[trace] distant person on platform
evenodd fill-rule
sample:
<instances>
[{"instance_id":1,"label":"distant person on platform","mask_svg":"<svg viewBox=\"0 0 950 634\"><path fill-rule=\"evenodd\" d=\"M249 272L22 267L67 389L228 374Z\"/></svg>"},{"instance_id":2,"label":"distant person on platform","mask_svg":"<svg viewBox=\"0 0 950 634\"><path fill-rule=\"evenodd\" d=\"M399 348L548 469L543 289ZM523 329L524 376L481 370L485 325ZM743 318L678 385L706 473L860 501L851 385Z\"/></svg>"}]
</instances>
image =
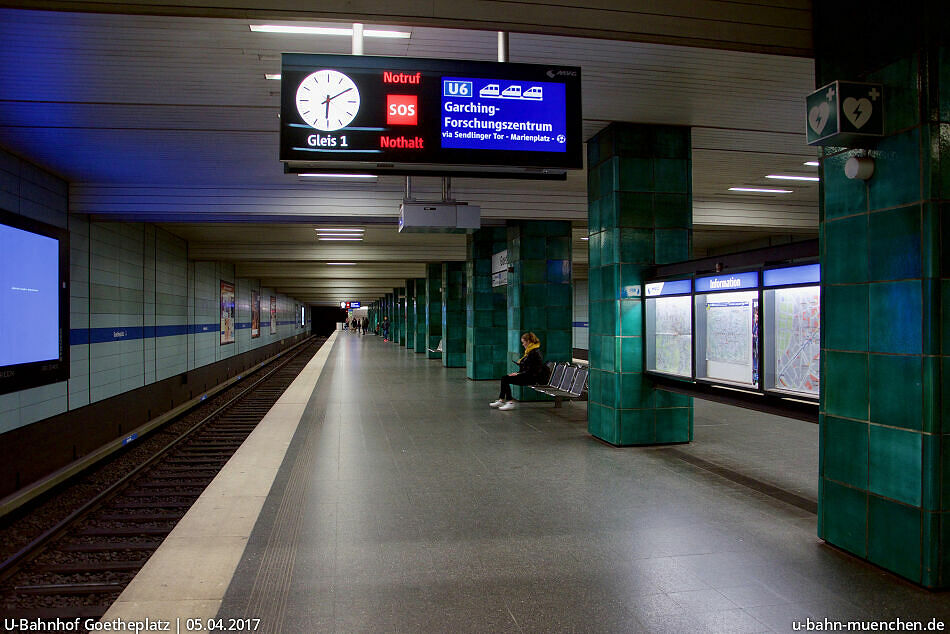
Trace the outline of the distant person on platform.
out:
<instances>
[{"instance_id":1,"label":"distant person on platform","mask_svg":"<svg viewBox=\"0 0 950 634\"><path fill-rule=\"evenodd\" d=\"M525 351L524 355L516 362L520 371L511 373L501 379L500 395L497 401L490 403L490 407L506 411L516 408L511 389L511 385L525 386L538 384L547 381L544 377L547 368L544 364L542 355L540 351L540 342L537 336L532 332L525 332L520 339Z\"/></svg>"},{"instance_id":2,"label":"distant person on platform","mask_svg":"<svg viewBox=\"0 0 950 634\"><path fill-rule=\"evenodd\" d=\"M366 333L369 325L369 321L367 317L363 317L361 321L361 327L364 334Z\"/></svg>"},{"instance_id":3,"label":"distant person on platform","mask_svg":"<svg viewBox=\"0 0 950 634\"><path fill-rule=\"evenodd\" d=\"M388 317L384 317L381 327L383 336L385 342L388 342L389 340L390 322Z\"/></svg>"}]
</instances>

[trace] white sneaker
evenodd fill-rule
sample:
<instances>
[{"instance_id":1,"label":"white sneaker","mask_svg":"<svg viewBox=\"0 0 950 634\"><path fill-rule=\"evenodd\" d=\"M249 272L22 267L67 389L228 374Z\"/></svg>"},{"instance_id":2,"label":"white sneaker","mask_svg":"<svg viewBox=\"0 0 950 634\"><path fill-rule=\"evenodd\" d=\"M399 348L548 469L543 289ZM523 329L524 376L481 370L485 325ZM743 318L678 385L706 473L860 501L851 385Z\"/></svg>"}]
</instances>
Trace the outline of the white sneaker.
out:
<instances>
[{"instance_id":1,"label":"white sneaker","mask_svg":"<svg viewBox=\"0 0 950 634\"><path fill-rule=\"evenodd\" d=\"M492 408L498 408L506 403L506 401L502 399L498 399L498 400L492 402L488 405Z\"/></svg>"},{"instance_id":2,"label":"white sneaker","mask_svg":"<svg viewBox=\"0 0 950 634\"><path fill-rule=\"evenodd\" d=\"M499 410L505 411L515 409L515 406L516 407L514 402L506 402L506 403L498 407Z\"/></svg>"}]
</instances>

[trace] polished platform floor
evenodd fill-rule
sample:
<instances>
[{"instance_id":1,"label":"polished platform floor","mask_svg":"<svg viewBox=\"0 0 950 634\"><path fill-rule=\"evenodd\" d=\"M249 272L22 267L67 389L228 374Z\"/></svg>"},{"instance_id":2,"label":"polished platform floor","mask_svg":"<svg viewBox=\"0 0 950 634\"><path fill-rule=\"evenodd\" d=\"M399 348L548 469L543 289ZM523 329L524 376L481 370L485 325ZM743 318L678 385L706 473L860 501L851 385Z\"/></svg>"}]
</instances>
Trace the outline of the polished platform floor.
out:
<instances>
[{"instance_id":1,"label":"polished platform floor","mask_svg":"<svg viewBox=\"0 0 950 634\"><path fill-rule=\"evenodd\" d=\"M263 632L793 632L795 620L941 619L950 624L950 595L926 591L821 543L816 536L816 515L807 507L817 496L817 426L696 401L696 442L669 448L612 448L586 434L586 405L528 404L505 413L486 406L497 394L497 382L466 380L463 369L443 369L440 363L374 337L343 333L335 342L222 602L219 617L260 618Z\"/></svg>"}]
</instances>

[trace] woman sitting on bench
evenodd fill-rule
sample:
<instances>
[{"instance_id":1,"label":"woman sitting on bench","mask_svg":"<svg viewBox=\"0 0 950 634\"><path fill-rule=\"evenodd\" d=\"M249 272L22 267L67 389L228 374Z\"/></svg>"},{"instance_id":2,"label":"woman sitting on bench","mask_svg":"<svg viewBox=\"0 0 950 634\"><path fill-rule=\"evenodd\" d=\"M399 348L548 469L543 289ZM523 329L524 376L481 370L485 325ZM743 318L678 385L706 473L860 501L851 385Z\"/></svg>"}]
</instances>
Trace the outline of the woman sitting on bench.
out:
<instances>
[{"instance_id":1,"label":"woman sitting on bench","mask_svg":"<svg viewBox=\"0 0 950 634\"><path fill-rule=\"evenodd\" d=\"M510 385L517 385L524 386L537 384L542 381L542 374L546 369L540 349L540 342L537 336L531 332L526 332L520 337L526 353L517 361L520 370L501 378L501 387L499 399L490 403L490 407L502 410L509 410L514 409L515 405Z\"/></svg>"}]
</instances>

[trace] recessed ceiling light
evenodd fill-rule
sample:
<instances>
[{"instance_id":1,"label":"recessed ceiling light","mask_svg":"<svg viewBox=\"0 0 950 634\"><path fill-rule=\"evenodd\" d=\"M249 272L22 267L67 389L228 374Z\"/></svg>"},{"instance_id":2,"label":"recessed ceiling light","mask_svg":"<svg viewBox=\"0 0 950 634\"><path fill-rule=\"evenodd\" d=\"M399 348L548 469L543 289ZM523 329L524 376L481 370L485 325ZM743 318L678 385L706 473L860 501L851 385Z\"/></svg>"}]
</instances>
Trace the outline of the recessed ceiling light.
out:
<instances>
[{"instance_id":1,"label":"recessed ceiling light","mask_svg":"<svg viewBox=\"0 0 950 634\"><path fill-rule=\"evenodd\" d=\"M270 80L279 80L281 79L281 75L282 74L279 73L275 74L265 74L265 79Z\"/></svg>"},{"instance_id":2,"label":"recessed ceiling light","mask_svg":"<svg viewBox=\"0 0 950 634\"><path fill-rule=\"evenodd\" d=\"M580 239L585 241L589 240L589 237L581 237Z\"/></svg>"},{"instance_id":3,"label":"recessed ceiling light","mask_svg":"<svg viewBox=\"0 0 950 634\"><path fill-rule=\"evenodd\" d=\"M331 27L320 27L273 25L257 25L251 24L249 29L254 32L313 35L353 36L353 28ZM410 32L370 29L363 29L363 37L406 39L412 37Z\"/></svg>"},{"instance_id":4,"label":"recessed ceiling light","mask_svg":"<svg viewBox=\"0 0 950 634\"><path fill-rule=\"evenodd\" d=\"M812 176L783 175L782 175L772 174L765 177L771 179L784 180L801 181L818 182L820 177Z\"/></svg>"},{"instance_id":5,"label":"recessed ceiling light","mask_svg":"<svg viewBox=\"0 0 950 634\"><path fill-rule=\"evenodd\" d=\"M335 178L362 179L377 179L378 177L372 174L360 174L338 173L301 173L297 175L301 177L320 178L326 178L330 179Z\"/></svg>"},{"instance_id":6,"label":"recessed ceiling light","mask_svg":"<svg viewBox=\"0 0 950 634\"><path fill-rule=\"evenodd\" d=\"M820 162L816 161L809 161L804 163L803 164L803 165L813 167L818 167Z\"/></svg>"},{"instance_id":7,"label":"recessed ceiling light","mask_svg":"<svg viewBox=\"0 0 950 634\"><path fill-rule=\"evenodd\" d=\"M735 187L731 187L729 191L749 192L768 193L793 193L793 190L772 189L760 188L751 188Z\"/></svg>"}]
</instances>

